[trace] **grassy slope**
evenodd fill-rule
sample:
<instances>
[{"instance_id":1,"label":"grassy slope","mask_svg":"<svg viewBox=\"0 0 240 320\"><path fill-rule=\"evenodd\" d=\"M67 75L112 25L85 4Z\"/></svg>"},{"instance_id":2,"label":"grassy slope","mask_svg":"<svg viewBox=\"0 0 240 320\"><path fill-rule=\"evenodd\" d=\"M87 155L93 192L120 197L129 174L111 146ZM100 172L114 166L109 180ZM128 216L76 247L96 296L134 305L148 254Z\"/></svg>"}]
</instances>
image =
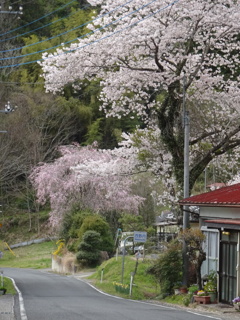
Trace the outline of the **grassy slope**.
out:
<instances>
[{"instance_id":1,"label":"grassy slope","mask_svg":"<svg viewBox=\"0 0 240 320\"><path fill-rule=\"evenodd\" d=\"M136 274L134 278L134 284L132 290L132 295L120 293L116 291L114 283L118 282L117 283L121 284L122 272L122 257L120 256L117 260L113 258L105 262L97 268L96 272L89 278L93 281L95 286L101 290L110 294L120 296L125 298L129 298L139 300L152 300L166 302L173 304L182 305L188 305L190 302L190 295L186 294L177 295L169 296L163 299L160 293L160 287L158 283L154 277L150 275L146 272L149 266L155 261L147 259L139 259L139 262ZM124 270L124 276L123 283L130 285L130 277L131 273L135 271L136 263L135 257L128 256L125 257ZM101 282L102 271L103 269L103 276Z\"/></svg>"},{"instance_id":2,"label":"grassy slope","mask_svg":"<svg viewBox=\"0 0 240 320\"><path fill-rule=\"evenodd\" d=\"M121 283L122 273L122 257L117 258L117 261L115 257L105 262L104 262L90 278L94 281L95 285L100 289L114 295L127 296L116 292L114 282ZM155 279L150 275L146 273L147 268L151 265L152 261L145 259L139 259L139 261L136 274L135 273L132 295L131 299L144 299L153 298L158 296L160 290L158 285ZM123 284L130 284L131 273L135 271L136 265L136 258L127 256L125 258L124 269L124 273ZM101 284L101 279L102 269L103 271L103 280Z\"/></svg>"},{"instance_id":3,"label":"grassy slope","mask_svg":"<svg viewBox=\"0 0 240 320\"><path fill-rule=\"evenodd\" d=\"M27 268L33 268L37 269L42 268L51 268L51 253L57 248L55 241L46 242L38 244L33 244L31 245L13 249L11 253L9 250L4 250L4 254L0 261L0 267L4 267Z\"/></svg>"}]
</instances>

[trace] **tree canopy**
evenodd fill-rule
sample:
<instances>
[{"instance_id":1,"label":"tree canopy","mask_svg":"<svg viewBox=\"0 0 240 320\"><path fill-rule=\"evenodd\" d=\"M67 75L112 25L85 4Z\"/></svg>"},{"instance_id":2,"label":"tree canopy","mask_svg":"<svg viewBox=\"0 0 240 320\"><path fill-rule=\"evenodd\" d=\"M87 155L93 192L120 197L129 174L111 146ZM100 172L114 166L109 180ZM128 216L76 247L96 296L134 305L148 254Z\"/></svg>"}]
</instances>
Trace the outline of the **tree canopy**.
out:
<instances>
[{"instance_id":1,"label":"tree canopy","mask_svg":"<svg viewBox=\"0 0 240 320\"><path fill-rule=\"evenodd\" d=\"M116 210L123 212L128 212L137 213L144 198L133 193L131 187L133 182L131 178L128 174L128 164L131 157L133 149L129 149L128 154L121 154L118 149L118 156L113 152L109 150L99 150L91 146L85 147L81 147L75 144L70 146L61 146L60 151L62 155L52 163L44 163L34 168L30 177L33 184L37 191L37 196L40 203L43 204L50 202L51 208L51 216L50 220L53 226L59 226L65 213L71 211L72 207L77 203L81 204L82 209L88 208L100 213L102 212Z\"/></svg>"},{"instance_id":2,"label":"tree canopy","mask_svg":"<svg viewBox=\"0 0 240 320\"><path fill-rule=\"evenodd\" d=\"M81 87L84 80L99 79L102 89L100 96L102 108L108 116L115 116L119 118L125 115L141 117L148 129L157 130L160 149L155 167L159 167L158 173L162 178L167 174L169 190L178 185L183 186L183 155L184 135L182 120L182 110L184 91L186 95L186 107L190 113L191 124L190 145L190 189L192 189L197 179L207 165L217 158L221 161L228 161L228 169L233 168L237 160L231 152L239 146L239 56L239 2L224 0L209 1L201 0L179 1L164 0L160 7L157 1L138 0L126 2L122 0L117 3L112 0L88 0L91 5L101 7L100 11L87 26L90 32L79 38L79 42L58 50L53 54L44 54L44 60L41 64L44 74L46 90L56 93L61 92L67 84L72 83L76 90ZM227 167L222 165L223 170Z\"/></svg>"},{"instance_id":3,"label":"tree canopy","mask_svg":"<svg viewBox=\"0 0 240 320\"><path fill-rule=\"evenodd\" d=\"M5 122L0 122L9 135L0 139L2 171L1 187L3 193L16 188L18 182L27 185L25 179L32 167L40 161L49 162L56 158L58 146L75 142L87 146L97 141L99 149L113 149L102 153L111 155L100 161L103 166L94 168L97 162L80 158L79 162L73 161L66 174L83 177L83 171L90 178L94 173L98 179L97 186L101 176L115 188L119 181L128 195L138 194L129 189L134 182L135 173L150 170L164 186L159 199L157 193L150 192L156 204L165 201L176 203L176 197L182 196L184 155L183 102L185 97L185 108L190 112L190 191L207 166L216 165L221 172L222 182L226 182L237 170L239 145L239 33L239 1L217 0L208 2L204 0L179 1L163 0L160 5L157 1L138 0L120 1L107 0L71 1L66 0L50 1L46 4L43 0L37 0L33 3L23 0L24 12L20 19L12 15L2 15L0 41L2 66L0 94L2 102L10 100L19 106L18 111ZM40 171L49 170L50 180L44 184L55 191L56 187L51 172L66 155L52 163L40 166L34 171L40 182ZM89 209L116 211L106 203L108 190L105 194L105 204L100 207L93 203ZM46 91L64 95L54 99L50 93L43 93L42 72L44 77ZM54 213L56 201L48 192L44 202L51 201ZM64 205L71 199L73 190L69 184L68 194L63 201ZM132 211L136 212L137 205L131 199ZM43 190L44 183L39 183L38 187ZM121 203L121 210L129 210ZM33 61L43 59L40 65ZM90 202L84 197L85 206ZM151 174L151 188L154 181ZM119 149L114 149L120 141ZM127 155L122 162L122 155Z\"/></svg>"}]
</instances>

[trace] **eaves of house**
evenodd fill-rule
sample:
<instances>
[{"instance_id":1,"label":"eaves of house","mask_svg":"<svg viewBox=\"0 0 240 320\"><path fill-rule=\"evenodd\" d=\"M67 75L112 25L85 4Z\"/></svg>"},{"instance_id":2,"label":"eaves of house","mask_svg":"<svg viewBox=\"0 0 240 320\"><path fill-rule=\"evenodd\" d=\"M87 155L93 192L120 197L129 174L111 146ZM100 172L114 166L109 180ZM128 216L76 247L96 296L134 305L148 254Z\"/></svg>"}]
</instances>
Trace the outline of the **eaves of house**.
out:
<instances>
[{"instance_id":1,"label":"eaves of house","mask_svg":"<svg viewBox=\"0 0 240 320\"><path fill-rule=\"evenodd\" d=\"M193 206L215 207L240 207L240 183L225 187L212 191L197 195L192 196L179 201L180 206L190 206L195 205Z\"/></svg>"},{"instance_id":2,"label":"eaves of house","mask_svg":"<svg viewBox=\"0 0 240 320\"><path fill-rule=\"evenodd\" d=\"M205 220L205 226L217 228L223 228L223 227L227 229L239 230L240 228L240 220L235 219L213 219L211 220Z\"/></svg>"}]
</instances>

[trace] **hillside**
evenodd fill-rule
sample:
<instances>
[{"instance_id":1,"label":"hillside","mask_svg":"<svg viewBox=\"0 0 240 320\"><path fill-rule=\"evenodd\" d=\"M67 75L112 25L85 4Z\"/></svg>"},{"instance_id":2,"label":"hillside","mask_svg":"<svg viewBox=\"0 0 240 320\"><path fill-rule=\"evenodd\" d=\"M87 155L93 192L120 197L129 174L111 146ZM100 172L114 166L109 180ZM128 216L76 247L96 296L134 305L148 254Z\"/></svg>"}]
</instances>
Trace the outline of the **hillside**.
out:
<instances>
[{"instance_id":1,"label":"hillside","mask_svg":"<svg viewBox=\"0 0 240 320\"><path fill-rule=\"evenodd\" d=\"M0 224L1 222L0 235L0 241L4 241L11 245L25 241L28 241L34 239L51 237L55 236L52 230L48 224L48 212L43 211L38 213L31 213L31 216L27 213L2 214Z\"/></svg>"},{"instance_id":2,"label":"hillside","mask_svg":"<svg viewBox=\"0 0 240 320\"><path fill-rule=\"evenodd\" d=\"M3 250L0 241L0 247L3 251L3 256L0 260L0 267L23 268L43 269L47 268L51 268L51 255L56 249L56 241L48 241L43 243L30 245L12 249L13 250Z\"/></svg>"}]
</instances>

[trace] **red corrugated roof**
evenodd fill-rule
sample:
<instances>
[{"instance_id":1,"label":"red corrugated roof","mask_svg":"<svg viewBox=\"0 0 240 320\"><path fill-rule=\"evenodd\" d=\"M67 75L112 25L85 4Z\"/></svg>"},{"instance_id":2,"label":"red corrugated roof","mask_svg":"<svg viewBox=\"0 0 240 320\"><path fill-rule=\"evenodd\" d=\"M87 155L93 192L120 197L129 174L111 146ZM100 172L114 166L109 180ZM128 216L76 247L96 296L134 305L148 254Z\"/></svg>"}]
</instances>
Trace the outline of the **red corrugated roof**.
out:
<instances>
[{"instance_id":1,"label":"red corrugated roof","mask_svg":"<svg viewBox=\"0 0 240 320\"><path fill-rule=\"evenodd\" d=\"M240 207L240 183L237 184L225 187L212 191L197 195L186 198L180 201L179 200L180 205L186 205L209 206L213 206Z\"/></svg>"}]
</instances>

